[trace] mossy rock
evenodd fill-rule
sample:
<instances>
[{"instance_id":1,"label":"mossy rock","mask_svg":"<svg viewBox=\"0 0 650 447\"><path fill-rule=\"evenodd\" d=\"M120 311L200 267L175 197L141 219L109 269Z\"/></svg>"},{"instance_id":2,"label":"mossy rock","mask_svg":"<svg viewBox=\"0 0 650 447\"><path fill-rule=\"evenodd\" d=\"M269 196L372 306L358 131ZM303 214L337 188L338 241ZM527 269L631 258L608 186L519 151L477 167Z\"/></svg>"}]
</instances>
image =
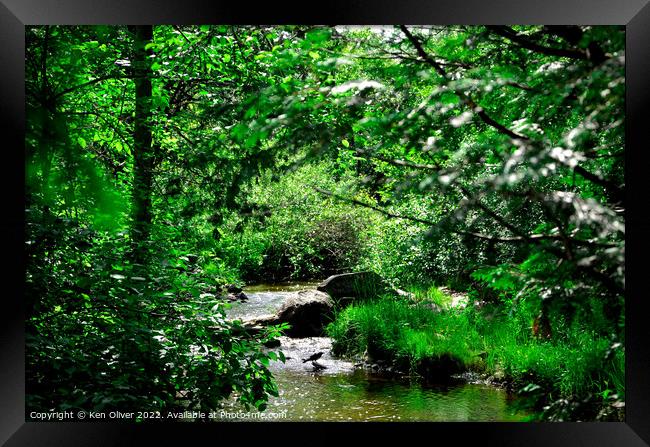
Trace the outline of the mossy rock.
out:
<instances>
[{"instance_id":1,"label":"mossy rock","mask_svg":"<svg viewBox=\"0 0 650 447\"><path fill-rule=\"evenodd\" d=\"M444 383L449 381L452 375L457 374L465 370L463 362L459 359L449 354L443 354L439 356L425 358L418 361L415 370L422 377L425 382L438 383Z\"/></svg>"},{"instance_id":2,"label":"mossy rock","mask_svg":"<svg viewBox=\"0 0 650 447\"><path fill-rule=\"evenodd\" d=\"M390 293L397 294L383 278L374 272L366 271L367 272L346 273L331 276L317 286L317 290L324 292L331 296L338 304L348 304L357 299L364 299L373 298L383 294Z\"/></svg>"}]
</instances>

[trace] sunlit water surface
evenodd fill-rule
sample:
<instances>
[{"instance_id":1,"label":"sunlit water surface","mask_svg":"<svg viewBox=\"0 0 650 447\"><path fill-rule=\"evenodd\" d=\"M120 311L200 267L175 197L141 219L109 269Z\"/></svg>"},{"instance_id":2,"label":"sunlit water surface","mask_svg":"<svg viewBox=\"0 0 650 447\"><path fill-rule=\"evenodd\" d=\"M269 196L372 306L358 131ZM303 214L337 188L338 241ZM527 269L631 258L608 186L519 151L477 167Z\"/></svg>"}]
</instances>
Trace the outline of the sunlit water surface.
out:
<instances>
[{"instance_id":1,"label":"sunlit water surface","mask_svg":"<svg viewBox=\"0 0 650 447\"><path fill-rule=\"evenodd\" d=\"M314 337L298 339L281 337L281 346L273 349L282 351L286 357L286 362L272 362L270 367L278 384L279 396L270 398L264 420L291 421L513 421L524 420L527 414L517 408L516 402L505 390L484 384L468 383L458 380L454 383L434 386L425 386L408 378L386 377L355 368L350 361L336 358L331 355L331 339L324 337ZM245 288L249 301L242 303L234 303L228 313L230 318L245 319L274 313L287 298L298 291L316 287L314 283L292 283L272 286L265 285ZM234 399L226 403L226 411L239 413L238 420L257 417L253 411L249 416ZM316 372L311 362L302 362L304 358L322 350L323 355L317 362L326 369Z\"/></svg>"}]
</instances>

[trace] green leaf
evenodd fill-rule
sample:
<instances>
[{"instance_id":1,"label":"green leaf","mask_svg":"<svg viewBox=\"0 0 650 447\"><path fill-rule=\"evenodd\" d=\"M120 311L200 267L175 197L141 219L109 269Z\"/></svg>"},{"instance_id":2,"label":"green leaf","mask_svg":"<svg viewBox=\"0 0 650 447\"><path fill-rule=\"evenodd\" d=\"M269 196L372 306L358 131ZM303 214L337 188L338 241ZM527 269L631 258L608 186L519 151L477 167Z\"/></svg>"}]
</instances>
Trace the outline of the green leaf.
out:
<instances>
[{"instance_id":1,"label":"green leaf","mask_svg":"<svg viewBox=\"0 0 650 447\"><path fill-rule=\"evenodd\" d=\"M447 105L458 104L460 101L459 97L454 93L450 92L445 92L441 94L440 98L440 102Z\"/></svg>"},{"instance_id":2,"label":"green leaf","mask_svg":"<svg viewBox=\"0 0 650 447\"><path fill-rule=\"evenodd\" d=\"M319 44L324 42L330 39L331 35L331 30L324 28L320 28L318 29L310 30L305 36L307 40L313 43Z\"/></svg>"}]
</instances>

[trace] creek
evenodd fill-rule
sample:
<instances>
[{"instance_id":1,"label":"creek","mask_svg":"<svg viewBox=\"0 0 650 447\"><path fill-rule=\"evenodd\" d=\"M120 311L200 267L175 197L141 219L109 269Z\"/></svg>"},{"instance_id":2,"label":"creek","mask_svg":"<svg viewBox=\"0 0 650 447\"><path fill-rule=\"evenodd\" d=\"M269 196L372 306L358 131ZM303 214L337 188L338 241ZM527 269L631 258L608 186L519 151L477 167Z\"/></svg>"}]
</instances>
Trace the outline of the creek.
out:
<instances>
[{"instance_id":1,"label":"creek","mask_svg":"<svg viewBox=\"0 0 650 447\"><path fill-rule=\"evenodd\" d=\"M388 376L358 368L349 360L332 357L331 353L332 339L325 337L291 338L282 336L280 347L272 349L283 351L287 362L271 362L270 368L278 385L279 397L270 397L265 413L269 420L288 421L521 421L528 415L518 408L516 398L504 390L485 383L470 383L461 379L455 379L445 384L433 385L424 385L412 378ZM317 283L288 283L247 287L243 290L249 298L246 302L234 302L227 314L230 319L245 319L274 313L288 297L300 290L313 289ZM311 362L303 363L302 359L322 350L323 354L318 361L325 369L315 372ZM242 411L235 401L228 401L225 411Z\"/></svg>"}]
</instances>

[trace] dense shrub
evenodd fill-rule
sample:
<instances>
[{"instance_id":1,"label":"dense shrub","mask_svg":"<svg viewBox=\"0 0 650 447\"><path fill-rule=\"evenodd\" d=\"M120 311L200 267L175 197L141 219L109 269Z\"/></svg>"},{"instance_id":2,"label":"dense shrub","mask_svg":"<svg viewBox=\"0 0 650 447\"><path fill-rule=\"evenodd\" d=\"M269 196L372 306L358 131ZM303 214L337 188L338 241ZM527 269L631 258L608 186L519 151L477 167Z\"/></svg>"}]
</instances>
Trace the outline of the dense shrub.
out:
<instances>
[{"instance_id":1,"label":"dense shrub","mask_svg":"<svg viewBox=\"0 0 650 447\"><path fill-rule=\"evenodd\" d=\"M164 257L153 259L147 269L131 263L127 254L130 248L127 234L93 231L75 220L56 218L33 206L27 230L28 272L26 280L28 301L26 327L26 404L28 411L59 411L72 409L90 411L168 411L188 408L208 411L219 407L222 401L235 394L244 405L264 408L268 394L277 394L277 389L266 366L272 353L263 352L261 345L279 334L275 329L255 337L246 334L238 323L225 321L224 304L214 292L220 284L204 273L183 252L158 250Z\"/></svg>"},{"instance_id":2,"label":"dense shrub","mask_svg":"<svg viewBox=\"0 0 650 447\"><path fill-rule=\"evenodd\" d=\"M365 245L364 236L368 228L379 219L367 210L351 208L317 192L314 187L335 188L347 188L353 184L350 179L334 182L328 170L332 167L323 162L319 165L307 165L276 179L270 173L260 178L257 184L251 186L246 196L248 206L264 213L253 213L247 218L234 214L224 223L224 236L218 243L218 252L229 264L237 267L242 277L251 281L274 281L312 278L321 279L333 274L357 269L361 263Z\"/></svg>"}]
</instances>

